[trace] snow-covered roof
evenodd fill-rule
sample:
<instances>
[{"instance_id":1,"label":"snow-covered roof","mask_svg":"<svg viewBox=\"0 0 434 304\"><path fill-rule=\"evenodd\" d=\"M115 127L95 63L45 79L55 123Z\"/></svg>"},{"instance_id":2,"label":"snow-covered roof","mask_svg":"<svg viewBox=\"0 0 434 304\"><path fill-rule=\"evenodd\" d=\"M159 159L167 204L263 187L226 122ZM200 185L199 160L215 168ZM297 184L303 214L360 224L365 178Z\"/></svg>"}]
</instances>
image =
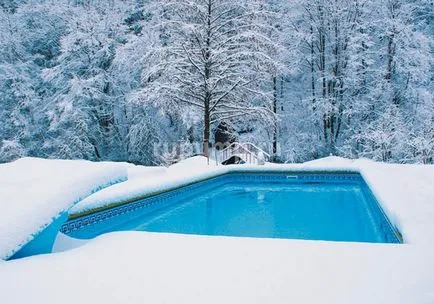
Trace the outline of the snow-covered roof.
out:
<instances>
[{"instance_id":1,"label":"snow-covered roof","mask_svg":"<svg viewBox=\"0 0 434 304\"><path fill-rule=\"evenodd\" d=\"M5 259L11 256L24 245L33 239L42 229L46 227L63 212L87 196L100 189L127 179L127 172L125 166L120 164L106 162L100 163L78 160L73 161L63 160L49 160L34 158L23 158L14 162L0 165L0 202L1 206L0 221L0 259Z\"/></svg>"}]
</instances>

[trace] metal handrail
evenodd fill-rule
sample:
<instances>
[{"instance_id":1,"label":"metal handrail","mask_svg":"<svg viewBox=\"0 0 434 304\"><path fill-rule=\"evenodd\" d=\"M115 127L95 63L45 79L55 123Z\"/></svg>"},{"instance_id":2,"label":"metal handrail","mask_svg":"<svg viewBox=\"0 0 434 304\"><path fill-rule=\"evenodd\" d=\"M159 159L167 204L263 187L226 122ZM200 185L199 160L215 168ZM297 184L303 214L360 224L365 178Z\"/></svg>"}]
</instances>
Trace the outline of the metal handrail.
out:
<instances>
[{"instance_id":1,"label":"metal handrail","mask_svg":"<svg viewBox=\"0 0 434 304\"><path fill-rule=\"evenodd\" d=\"M245 154L245 158L244 161L245 161L252 164L253 160L259 161L259 153L263 153L265 160L270 158L270 155L252 143L246 142L248 143L244 143L234 142L227 147L218 153L221 157L221 160L224 161L235 155L237 156ZM250 151L249 146L254 148L257 151L255 152Z\"/></svg>"},{"instance_id":2,"label":"metal handrail","mask_svg":"<svg viewBox=\"0 0 434 304\"><path fill-rule=\"evenodd\" d=\"M243 143L239 143L242 145L248 145L253 147L260 152L261 152L266 156L269 158L271 157L269 153L266 152L254 144L250 142L247 142Z\"/></svg>"}]
</instances>

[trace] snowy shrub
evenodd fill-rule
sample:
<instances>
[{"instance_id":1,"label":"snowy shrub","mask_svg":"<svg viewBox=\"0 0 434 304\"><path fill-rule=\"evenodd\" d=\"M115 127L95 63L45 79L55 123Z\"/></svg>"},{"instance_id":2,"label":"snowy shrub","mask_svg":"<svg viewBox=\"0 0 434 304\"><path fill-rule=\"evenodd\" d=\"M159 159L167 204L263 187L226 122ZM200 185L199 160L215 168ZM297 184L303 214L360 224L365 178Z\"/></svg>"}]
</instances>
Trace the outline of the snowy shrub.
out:
<instances>
[{"instance_id":1,"label":"snowy shrub","mask_svg":"<svg viewBox=\"0 0 434 304\"><path fill-rule=\"evenodd\" d=\"M9 162L25 156L25 148L17 142L15 141L8 140L4 140L0 142L0 163L3 162Z\"/></svg>"}]
</instances>

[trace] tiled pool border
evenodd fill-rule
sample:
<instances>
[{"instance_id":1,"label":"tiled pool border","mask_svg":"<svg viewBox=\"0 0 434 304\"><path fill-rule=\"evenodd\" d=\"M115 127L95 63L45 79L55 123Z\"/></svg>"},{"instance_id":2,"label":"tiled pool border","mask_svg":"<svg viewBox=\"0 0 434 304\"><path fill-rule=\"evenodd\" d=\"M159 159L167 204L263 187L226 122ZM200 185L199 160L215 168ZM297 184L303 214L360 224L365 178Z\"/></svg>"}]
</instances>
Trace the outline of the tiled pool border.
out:
<instances>
[{"instance_id":1,"label":"tiled pool border","mask_svg":"<svg viewBox=\"0 0 434 304\"><path fill-rule=\"evenodd\" d=\"M237 169L227 172L217 172L210 176L202 177L192 180L190 180L185 183L179 183L178 185L155 191L151 191L143 195L138 196L125 200L94 208L85 211L74 213L69 215L69 219L71 220L89 215L95 213L131 203L140 200L182 188L224 176L235 174L261 174L270 175L274 174L279 175L283 174L287 176L304 175L323 175L327 176L336 175L354 175L361 176L360 172L352 170L338 171L323 171L319 170L311 171L287 171L273 170L267 171L257 170L244 170ZM318 177L315 181L320 181Z\"/></svg>"},{"instance_id":2,"label":"tiled pool border","mask_svg":"<svg viewBox=\"0 0 434 304\"><path fill-rule=\"evenodd\" d=\"M402 235L398 229L391 223L389 218L380 203L377 199L370 187L361 175L361 182L363 185L362 190L367 197L368 197L369 201L374 202L369 206L374 208L373 213L377 218L377 222L379 217L384 218L378 222L382 223L386 222L386 227L381 227L387 230L387 236L392 238L391 243L404 243Z\"/></svg>"},{"instance_id":3,"label":"tiled pool border","mask_svg":"<svg viewBox=\"0 0 434 304\"><path fill-rule=\"evenodd\" d=\"M390 222L385 212L361 174L357 172L274 172L252 171L234 171L210 177L156 193L151 193L145 196L116 204L93 210L85 214L70 218L60 229L61 232L67 234L86 226L101 222L107 219L144 208L154 209L158 208L162 208L174 201L169 200L175 196L184 195L190 191L199 187L204 187L213 183L215 184L220 179L226 183L235 178L237 181L268 182L266 181L285 182L287 181L304 183L309 182L317 183L318 182L355 182L362 183L366 190L365 193L373 203L373 213L378 221L380 217L384 219L378 222L386 222L386 237L392 243L402 243L403 241L400 233Z\"/></svg>"}]
</instances>

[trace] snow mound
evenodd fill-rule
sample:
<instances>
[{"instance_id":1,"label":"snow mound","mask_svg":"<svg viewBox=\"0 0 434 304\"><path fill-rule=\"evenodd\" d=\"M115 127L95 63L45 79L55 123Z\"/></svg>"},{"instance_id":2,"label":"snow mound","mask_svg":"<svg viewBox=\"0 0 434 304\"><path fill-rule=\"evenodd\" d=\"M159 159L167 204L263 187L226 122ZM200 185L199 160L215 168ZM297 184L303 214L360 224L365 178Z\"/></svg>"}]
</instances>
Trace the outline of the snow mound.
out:
<instances>
[{"instance_id":1,"label":"snow mound","mask_svg":"<svg viewBox=\"0 0 434 304\"><path fill-rule=\"evenodd\" d=\"M217 167L210 158L210 163L208 166L208 159L202 156L196 156L182 161L167 168L161 167L146 167L133 165L128 167L128 180L124 182L111 186L96 193L88 197L77 204L69 210L69 214L71 215L84 213L98 208L105 207L115 204L121 204L132 200L136 200L142 197L165 190L178 187L183 185L226 172L222 166Z\"/></svg>"},{"instance_id":2,"label":"snow mound","mask_svg":"<svg viewBox=\"0 0 434 304\"><path fill-rule=\"evenodd\" d=\"M91 195L78 203L69 210L69 214L74 214L88 211L97 208L129 200L135 198L140 197L147 188L147 185L155 181L159 181L161 177L166 175L167 171L165 167L153 167L137 166L126 163L128 174L128 180L108 187Z\"/></svg>"},{"instance_id":3,"label":"snow mound","mask_svg":"<svg viewBox=\"0 0 434 304\"><path fill-rule=\"evenodd\" d=\"M211 168L216 166L216 161L210 158L209 159L203 156L196 156L182 160L179 162L170 166L168 169L169 172L176 172L180 174L181 174L194 171L198 171L209 170L211 166Z\"/></svg>"},{"instance_id":4,"label":"snow mound","mask_svg":"<svg viewBox=\"0 0 434 304\"><path fill-rule=\"evenodd\" d=\"M324 158L318 159L303 163L303 166L308 167L317 167L319 166L324 167L324 166L328 167L345 166L350 165L354 162L353 160L335 156L330 156Z\"/></svg>"},{"instance_id":5,"label":"snow mound","mask_svg":"<svg viewBox=\"0 0 434 304\"><path fill-rule=\"evenodd\" d=\"M88 240L78 239L73 238L59 232L54 243L52 251L54 253L66 251L76 248L80 247L89 242Z\"/></svg>"},{"instance_id":6,"label":"snow mound","mask_svg":"<svg viewBox=\"0 0 434 304\"><path fill-rule=\"evenodd\" d=\"M81 160L50 160L34 158L23 158L13 162L0 165L0 202L1 206L0 223L0 259L6 259L10 257L56 219L63 212L67 210L80 200L105 187L127 179L127 173L125 165L106 162L97 163Z\"/></svg>"},{"instance_id":7,"label":"snow mound","mask_svg":"<svg viewBox=\"0 0 434 304\"><path fill-rule=\"evenodd\" d=\"M166 173L166 169L165 167L157 166L145 166L135 165L128 163L124 163L127 167L128 175L128 180L130 180L138 178L152 178L152 176L154 176L158 174L162 174Z\"/></svg>"},{"instance_id":8,"label":"snow mound","mask_svg":"<svg viewBox=\"0 0 434 304\"><path fill-rule=\"evenodd\" d=\"M420 244L432 244L434 240L434 228L432 219L434 218L434 165L409 165L380 163L362 159L354 161L354 165L360 168L360 172L371 189L392 223L398 227L404 238L405 243Z\"/></svg>"}]
</instances>

